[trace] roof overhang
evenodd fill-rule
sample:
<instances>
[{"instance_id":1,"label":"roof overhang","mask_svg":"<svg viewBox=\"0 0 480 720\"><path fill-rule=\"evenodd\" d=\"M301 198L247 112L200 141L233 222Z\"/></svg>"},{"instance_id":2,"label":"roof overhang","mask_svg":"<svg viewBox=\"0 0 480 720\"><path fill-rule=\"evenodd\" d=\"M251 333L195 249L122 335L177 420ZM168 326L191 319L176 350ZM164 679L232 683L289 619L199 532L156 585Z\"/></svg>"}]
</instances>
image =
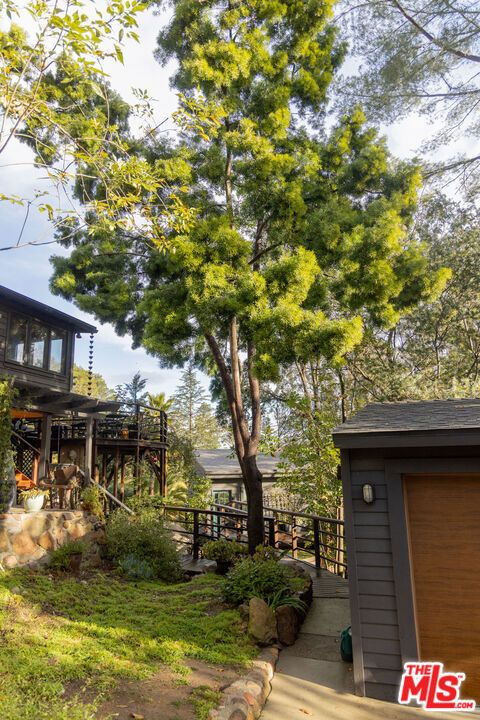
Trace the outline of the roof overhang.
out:
<instances>
[{"instance_id":1,"label":"roof overhang","mask_svg":"<svg viewBox=\"0 0 480 720\"><path fill-rule=\"evenodd\" d=\"M34 410L41 412L59 415L66 414L95 415L105 413L117 413L122 403L114 401L108 401L81 395L75 393L50 390L15 380L14 385L19 392L15 404L16 409L23 408L29 411Z\"/></svg>"},{"instance_id":2,"label":"roof overhang","mask_svg":"<svg viewBox=\"0 0 480 720\"><path fill-rule=\"evenodd\" d=\"M0 285L0 300L2 300L13 309L28 315L32 315L38 319L51 324L58 323L77 332L84 333L96 333L98 328L86 322L68 314L50 307L45 304Z\"/></svg>"},{"instance_id":3,"label":"roof overhang","mask_svg":"<svg viewBox=\"0 0 480 720\"><path fill-rule=\"evenodd\" d=\"M460 429L434 429L422 432L414 431L405 431L373 432L361 433L333 432L334 445L340 449L363 449L386 448L431 447L480 446L480 428Z\"/></svg>"}]
</instances>

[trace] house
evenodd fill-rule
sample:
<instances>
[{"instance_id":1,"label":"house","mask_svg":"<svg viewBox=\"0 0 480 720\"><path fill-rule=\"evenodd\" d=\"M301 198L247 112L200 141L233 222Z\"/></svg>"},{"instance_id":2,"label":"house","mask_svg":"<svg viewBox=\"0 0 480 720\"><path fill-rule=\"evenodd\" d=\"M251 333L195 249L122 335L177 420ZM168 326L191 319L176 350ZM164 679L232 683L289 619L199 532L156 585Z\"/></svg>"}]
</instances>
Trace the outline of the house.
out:
<instances>
[{"instance_id":1,"label":"house","mask_svg":"<svg viewBox=\"0 0 480 720\"><path fill-rule=\"evenodd\" d=\"M197 473L202 476L208 477L212 482L212 490L215 501L220 504L229 504L232 500L241 501L246 501L246 496L239 464L233 449L196 450L195 464ZM258 459L258 466L263 476L263 486L265 495L272 490L279 476L278 464L279 456L267 455L259 452Z\"/></svg>"},{"instance_id":2,"label":"house","mask_svg":"<svg viewBox=\"0 0 480 720\"><path fill-rule=\"evenodd\" d=\"M334 431L334 442L341 451L349 577L355 684L357 694L375 698L396 701L404 662L417 660L442 662L446 670L467 675L461 687L462 698L480 701L480 575L478 568L480 553L480 399L370 404Z\"/></svg>"},{"instance_id":3,"label":"house","mask_svg":"<svg viewBox=\"0 0 480 720\"><path fill-rule=\"evenodd\" d=\"M92 345L96 327L65 313L0 285L0 375L12 376L17 395L12 415L17 485L28 487L47 477L53 464L74 464L80 467L87 477L96 476L105 487L110 486L115 496L123 498L125 490L125 468L129 458L133 462L135 478L138 483L142 461L148 462L155 472L160 492L165 493L166 475L167 420L164 412L142 405L135 406L129 413L121 412L119 403L80 395L73 391L73 375L75 340L85 334L90 336Z\"/></svg>"}]
</instances>

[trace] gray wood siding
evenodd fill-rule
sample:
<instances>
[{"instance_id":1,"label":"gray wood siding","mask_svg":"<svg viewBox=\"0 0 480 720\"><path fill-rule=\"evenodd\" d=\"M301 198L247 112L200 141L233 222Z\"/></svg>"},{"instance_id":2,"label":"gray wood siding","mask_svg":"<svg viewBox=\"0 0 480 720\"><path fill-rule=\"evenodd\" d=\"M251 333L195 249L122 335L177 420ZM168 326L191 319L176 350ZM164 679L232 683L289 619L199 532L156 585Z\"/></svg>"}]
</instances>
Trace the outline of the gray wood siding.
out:
<instances>
[{"instance_id":1,"label":"gray wood siding","mask_svg":"<svg viewBox=\"0 0 480 720\"><path fill-rule=\"evenodd\" d=\"M7 361L6 356L6 340L7 336L8 320L10 312L16 312L16 308L0 303L0 374L6 374L15 376L19 381L54 390L65 391L71 391L74 347L74 334L69 328L63 327L58 323L52 323L51 326L66 330L65 374L56 373L41 369L28 367Z\"/></svg>"},{"instance_id":2,"label":"gray wood siding","mask_svg":"<svg viewBox=\"0 0 480 720\"><path fill-rule=\"evenodd\" d=\"M363 673L366 694L370 697L381 699L396 700L402 666L393 564L387 491L384 471L379 468L378 459L369 470L366 462L363 458L358 470L353 462L350 474L350 487L355 545L353 558L349 547L349 562L355 561L357 584L357 598L363 661ZM362 486L367 483L374 486L375 502L369 505L364 502L362 496Z\"/></svg>"}]
</instances>

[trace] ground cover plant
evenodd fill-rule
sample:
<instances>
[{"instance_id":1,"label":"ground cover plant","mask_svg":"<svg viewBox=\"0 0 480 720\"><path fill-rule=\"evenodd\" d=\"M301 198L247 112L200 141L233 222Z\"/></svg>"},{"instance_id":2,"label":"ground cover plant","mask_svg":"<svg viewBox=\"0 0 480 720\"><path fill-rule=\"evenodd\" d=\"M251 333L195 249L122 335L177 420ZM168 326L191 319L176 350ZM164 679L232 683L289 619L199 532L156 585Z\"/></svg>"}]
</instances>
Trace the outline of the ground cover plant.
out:
<instances>
[{"instance_id":1,"label":"ground cover plant","mask_svg":"<svg viewBox=\"0 0 480 720\"><path fill-rule=\"evenodd\" d=\"M219 603L221 579L214 575L203 576L192 581L170 585L159 582L127 582L110 574L95 572L80 580L64 574L52 574L18 570L0 575L0 694L3 720L90 720L106 716L96 714L99 707L119 685L147 681L162 667L177 678L178 684L189 684L190 663L200 662L224 668L246 666L257 651L244 632L238 612ZM192 696L198 717L203 714L209 697L213 704L215 693L205 693L202 697ZM165 714L165 720L177 717L173 707L171 714Z\"/></svg>"}]
</instances>

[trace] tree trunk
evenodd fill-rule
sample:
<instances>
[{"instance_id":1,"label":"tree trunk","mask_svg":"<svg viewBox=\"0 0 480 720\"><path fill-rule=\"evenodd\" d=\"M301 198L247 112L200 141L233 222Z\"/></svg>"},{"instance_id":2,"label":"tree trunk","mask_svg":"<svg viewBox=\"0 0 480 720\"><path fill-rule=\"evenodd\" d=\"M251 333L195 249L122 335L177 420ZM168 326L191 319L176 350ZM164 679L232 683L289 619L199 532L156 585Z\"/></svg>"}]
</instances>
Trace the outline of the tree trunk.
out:
<instances>
[{"instance_id":1,"label":"tree trunk","mask_svg":"<svg viewBox=\"0 0 480 720\"><path fill-rule=\"evenodd\" d=\"M247 496L248 507L247 528L249 553L253 554L257 546L264 544L265 534L263 515L263 494L262 475L257 465L256 455L245 457L241 465L242 473Z\"/></svg>"}]
</instances>

